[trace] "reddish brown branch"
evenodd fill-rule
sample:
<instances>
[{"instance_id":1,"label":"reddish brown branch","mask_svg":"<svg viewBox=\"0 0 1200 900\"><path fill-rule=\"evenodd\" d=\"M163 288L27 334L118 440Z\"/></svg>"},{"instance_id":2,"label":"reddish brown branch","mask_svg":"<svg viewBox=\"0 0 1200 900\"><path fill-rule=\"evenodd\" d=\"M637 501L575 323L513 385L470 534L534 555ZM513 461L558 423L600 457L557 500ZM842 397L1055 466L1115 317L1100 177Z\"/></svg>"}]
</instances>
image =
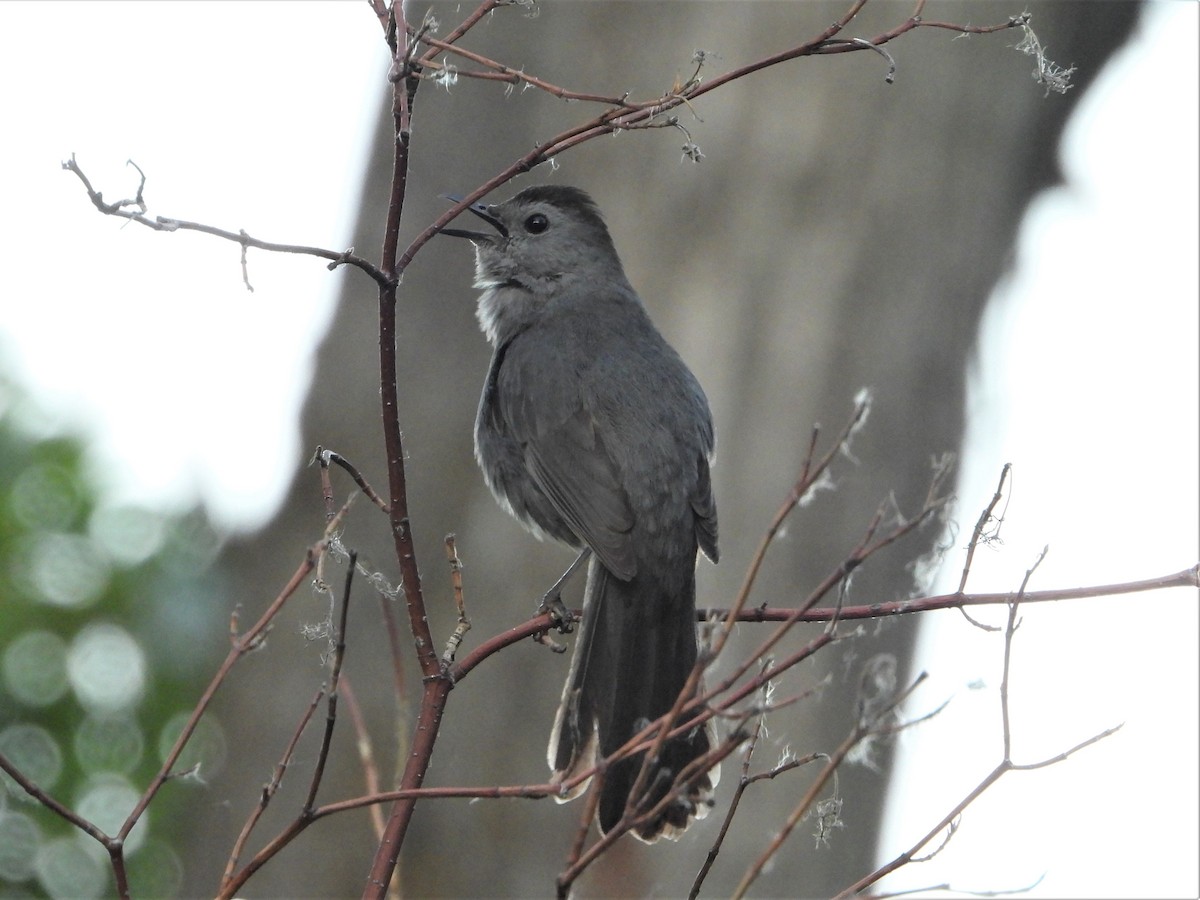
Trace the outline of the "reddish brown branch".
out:
<instances>
[{"instance_id":1,"label":"reddish brown branch","mask_svg":"<svg viewBox=\"0 0 1200 900\"><path fill-rule=\"evenodd\" d=\"M250 630L241 634L231 629L232 648L198 701L165 760L162 767L146 789L116 835L110 837L97 827L63 805L22 774L7 758L0 754L0 768L7 773L27 792L47 808L102 844L109 854L118 896L125 898L130 896L123 855L123 848L128 835L162 786L171 777L179 757L216 692L236 663L247 653L257 648L271 622L315 566L315 561L323 550L322 543L309 548L305 559L285 587Z\"/></svg>"},{"instance_id":2,"label":"reddish brown branch","mask_svg":"<svg viewBox=\"0 0 1200 900\"><path fill-rule=\"evenodd\" d=\"M312 460L318 462L324 471L328 468L330 464L338 465L350 475L356 484L367 498L385 513L388 511L387 503L379 496L354 464L339 454L318 445L315 450Z\"/></svg>"},{"instance_id":3,"label":"reddish brown branch","mask_svg":"<svg viewBox=\"0 0 1200 900\"><path fill-rule=\"evenodd\" d=\"M221 882L221 892L235 880L236 865L243 852L250 835L277 791L290 764L299 741L324 695L324 690L317 692L307 709L274 770L271 781L262 788L258 802L247 819L232 848ZM243 877L238 884L245 882Z\"/></svg>"},{"instance_id":4,"label":"reddish brown branch","mask_svg":"<svg viewBox=\"0 0 1200 900\"><path fill-rule=\"evenodd\" d=\"M765 720L765 713L761 712L756 716L754 729L745 745L739 782L729 803L720 830L701 867L695 878L689 894L689 900L696 898L703 883L715 862L729 830L742 798L749 783L749 770L752 757L762 733Z\"/></svg>"},{"instance_id":5,"label":"reddish brown branch","mask_svg":"<svg viewBox=\"0 0 1200 900\"><path fill-rule=\"evenodd\" d=\"M719 655L732 633L732 623L738 619L745 608L769 549L787 518L811 493L824 476L836 455L847 450L851 437L863 423L869 412L869 398L865 394L858 398L851 416L823 457L816 459L816 447L819 436L819 428L813 428L808 448L800 473L789 494L775 515L752 558L732 609L724 616L725 626L717 638L713 655Z\"/></svg>"},{"instance_id":6,"label":"reddish brown branch","mask_svg":"<svg viewBox=\"0 0 1200 900\"><path fill-rule=\"evenodd\" d=\"M397 282L405 264L397 259L400 224L407 188L412 106L419 83L413 65L410 46L400 47L393 48L392 107L395 146L390 194L380 268L389 275L388 283L380 288L379 317L380 384L383 427L389 486L389 518L395 551L401 572L404 595L417 661L424 678L424 689L413 739L401 779L403 788L420 788L431 759L447 697L454 683L444 673L430 633L408 508L404 453L399 419L396 344ZM415 798L395 801L363 892L364 900L381 900L387 892L415 806ZM396 35L409 39L402 3L391 4Z\"/></svg>"},{"instance_id":7,"label":"reddish brown branch","mask_svg":"<svg viewBox=\"0 0 1200 900\"><path fill-rule=\"evenodd\" d=\"M635 110L638 105L627 103L627 96L614 97L570 90L555 85L477 53L425 34L419 39L435 51L448 52L484 66L492 71L488 72L460 71L456 73L463 76L502 81L512 85L523 84L542 90L559 99L594 102ZM422 58L422 66L445 70L445 66L434 62L432 53Z\"/></svg>"},{"instance_id":8,"label":"reddish brown branch","mask_svg":"<svg viewBox=\"0 0 1200 900\"><path fill-rule=\"evenodd\" d=\"M170 778L179 757L217 691L234 666L243 656L259 647L270 623L315 567L316 561L324 549L323 541L309 548L303 561L289 581L258 620L247 632L231 635L231 649L198 701L160 769L126 820L117 836L123 842L161 786Z\"/></svg>"},{"instance_id":9,"label":"reddish brown branch","mask_svg":"<svg viewBox=\"0 0 1200 900\"><path fill-rule=\"evenodd\" d=\"M736 619L741 622L786 621L795 616L798 622L827 622L837 618L847 620L883 618L942 609L1005 604L1012 602L1018 595L1013 592L997 593L945 594L907 600L845 606L834 608L827 607L806 609L797 616L794 608L765 608L744 610ZM1172 574L1134 581L1081 587L1030 591L1021 596L1022 604L1137 593L1177 587L1200 587L1200 564ZM698 610L698 617L702 622L708 616L725 616L725 609Z\"/></svg>"},{"instance_id":10,"label":"reddish brown branch","mask_svg":"<svg viewBox=\"0 0 1200 900\"><path fill-rule=\"evenodd\" d=\"M850 620L875 619L964 606L984 606L1010 603L1016 595L1012 592L1005 593L947 594L900 601L892 601L836 607L813 607L799 612L793 607L759 607L741 610L736 616L736 622L829 622L835 619ZM1022 598L1022 603L1046 602L1143 592L1176 587L1200 587L1200 564L1172 574L1131 582L1027 592ZM480 644L451 669L451 677L456 681L461 680L486 659L508 646L528 638L552 626L550 615L544 614L512 627ZM697 610L697 621L702 622L728 618L730 609L713 608ZM580 610L572 610L577 617Z\"/></svg>"},{"instance_id":11,"label":"reddish brown branch","mask_svg":"<svg viewBox=\"0 0 1200 900\"><path fill-rule=\"evenodd\" d=\"M855 747L878 731L888 718L916 689L926 678L925 673L920 673L907 688L897 693L870 716L862 715L854 727L835 751L827 757L826 765L796 805L781 829L760 855L747 869L733 894L735 898L744 897L749 888L786 841L794 829L813 807L817 797L831 778L835 778L837 770Z\"/></svg>"},{"instance_id":12,"label":"reddish brown branch","mask_svg":"<svg viewBox=\"0 0 1200 900\"><path fill-rule=\"evenodd\" d=\"M449 33L442 42L448 45L453 44L457 41L484 18L498 7L504 5L505 0L484 0L484 2ZM416 65L423 66L429 63L437 54L437 50L431 50L422 57ZM410 28L410 33L416 34ZM421 35L423 41L426 35Z\"/></svg>"}]
</instances>

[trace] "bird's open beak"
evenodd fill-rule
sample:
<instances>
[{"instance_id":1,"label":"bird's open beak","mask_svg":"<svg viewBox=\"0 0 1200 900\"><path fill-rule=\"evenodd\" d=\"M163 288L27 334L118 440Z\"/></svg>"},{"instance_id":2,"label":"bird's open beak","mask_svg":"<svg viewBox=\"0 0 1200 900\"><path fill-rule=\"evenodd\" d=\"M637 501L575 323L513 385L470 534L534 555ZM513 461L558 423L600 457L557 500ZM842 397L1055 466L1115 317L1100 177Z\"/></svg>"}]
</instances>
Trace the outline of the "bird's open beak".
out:
<instances>
[{"instance_id":1,"label":"bird's open beak","mask_svg":"<svg viewBox=\"0 0 1200 900\"><path fill-rule=\"evenodd\" d=\"M482 203L476 203L465 208L492 226L503 237L508 237L508 230L498 217L492 214L489 207ZM465 238L475 241L494 241L496 236L491 234L453 228L443 228L440 233L446 235ZM456 203L461 201L461 196L447 194L442 197Z\"/></svg>"}]
</instances>

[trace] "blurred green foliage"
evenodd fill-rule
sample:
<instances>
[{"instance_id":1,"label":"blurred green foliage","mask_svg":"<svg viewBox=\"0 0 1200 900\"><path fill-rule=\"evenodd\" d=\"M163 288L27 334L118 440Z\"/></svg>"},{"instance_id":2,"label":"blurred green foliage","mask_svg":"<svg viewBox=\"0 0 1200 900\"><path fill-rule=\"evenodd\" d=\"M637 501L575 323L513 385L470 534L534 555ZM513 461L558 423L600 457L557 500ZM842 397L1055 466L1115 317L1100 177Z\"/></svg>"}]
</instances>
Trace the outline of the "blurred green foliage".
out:
<instances>
[{"instance_id":1,"label":"blurred green foliage","mask_svg":"<svg viewBox=\"0 0 1200 900\"><path fill-rule=\"evenodd\" d=\"M80 440L43 427L41 412L0 372L0 751L52 796L114 835L158 769L226 645L213 606L225 607L219 578L212 565L221 542L198 510L176 515L111 503L98 484ZM34 800L6 775L0 772L0 897L110 897L114 886L105 850ZM184 773L163 787L127 841L127 862L134 896L164 897L179 894L185 873L174 846L199 785L224 762L224 742L219 723L207 716L176 770Z\"/></svg>"}]
</instances>

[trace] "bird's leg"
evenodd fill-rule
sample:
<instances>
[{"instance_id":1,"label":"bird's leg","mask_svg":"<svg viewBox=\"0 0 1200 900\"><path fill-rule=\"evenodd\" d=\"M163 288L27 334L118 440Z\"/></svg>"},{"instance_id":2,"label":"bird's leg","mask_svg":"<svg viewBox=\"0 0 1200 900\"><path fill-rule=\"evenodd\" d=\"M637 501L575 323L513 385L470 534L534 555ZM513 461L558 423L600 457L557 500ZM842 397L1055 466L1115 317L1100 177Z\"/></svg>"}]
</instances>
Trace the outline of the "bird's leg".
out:
<instances>
[{"instance_id":1,"label":"bird's leg","mask_svg":"<svg viewBox=\"0 0 1200 900\"><path fill-rule=\"evenodd\" d=\"M575 616L561 601L561 591L564 586L580 567L591 555L591 549L585 546L574 561L543 596L537 610L537 614L549 613L557 626L560 633L569 633Z\"/></svg>"}]
</instances>

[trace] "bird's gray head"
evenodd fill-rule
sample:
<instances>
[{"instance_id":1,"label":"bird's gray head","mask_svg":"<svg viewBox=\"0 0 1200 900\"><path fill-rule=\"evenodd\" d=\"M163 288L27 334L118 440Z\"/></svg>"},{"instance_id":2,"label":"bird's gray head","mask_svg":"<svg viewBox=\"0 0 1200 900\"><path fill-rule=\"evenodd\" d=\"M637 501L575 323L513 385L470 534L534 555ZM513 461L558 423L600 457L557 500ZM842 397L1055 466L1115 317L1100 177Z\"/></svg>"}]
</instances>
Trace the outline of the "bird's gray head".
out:
<instances>
[{"instance_id":1,"label":"bird's gray head","mask_svg":"<svg viewBox=\"0 0 1200 900\"><path fill-rule=\"evenodd\" d=\"M529 187L503 203L492 205L477 204L467 208L494 228L495 234L447 228L440 233L471 240L476 250L476 286L484 290L479 303L479 319L492 342L499 343L509 329L519 328L543 313L545 305L560 297L577 296L577 285L606 285L631 292L607 229L594 202L585 191L573 187L548 185Z\"/></svg>"}]
</instances>

